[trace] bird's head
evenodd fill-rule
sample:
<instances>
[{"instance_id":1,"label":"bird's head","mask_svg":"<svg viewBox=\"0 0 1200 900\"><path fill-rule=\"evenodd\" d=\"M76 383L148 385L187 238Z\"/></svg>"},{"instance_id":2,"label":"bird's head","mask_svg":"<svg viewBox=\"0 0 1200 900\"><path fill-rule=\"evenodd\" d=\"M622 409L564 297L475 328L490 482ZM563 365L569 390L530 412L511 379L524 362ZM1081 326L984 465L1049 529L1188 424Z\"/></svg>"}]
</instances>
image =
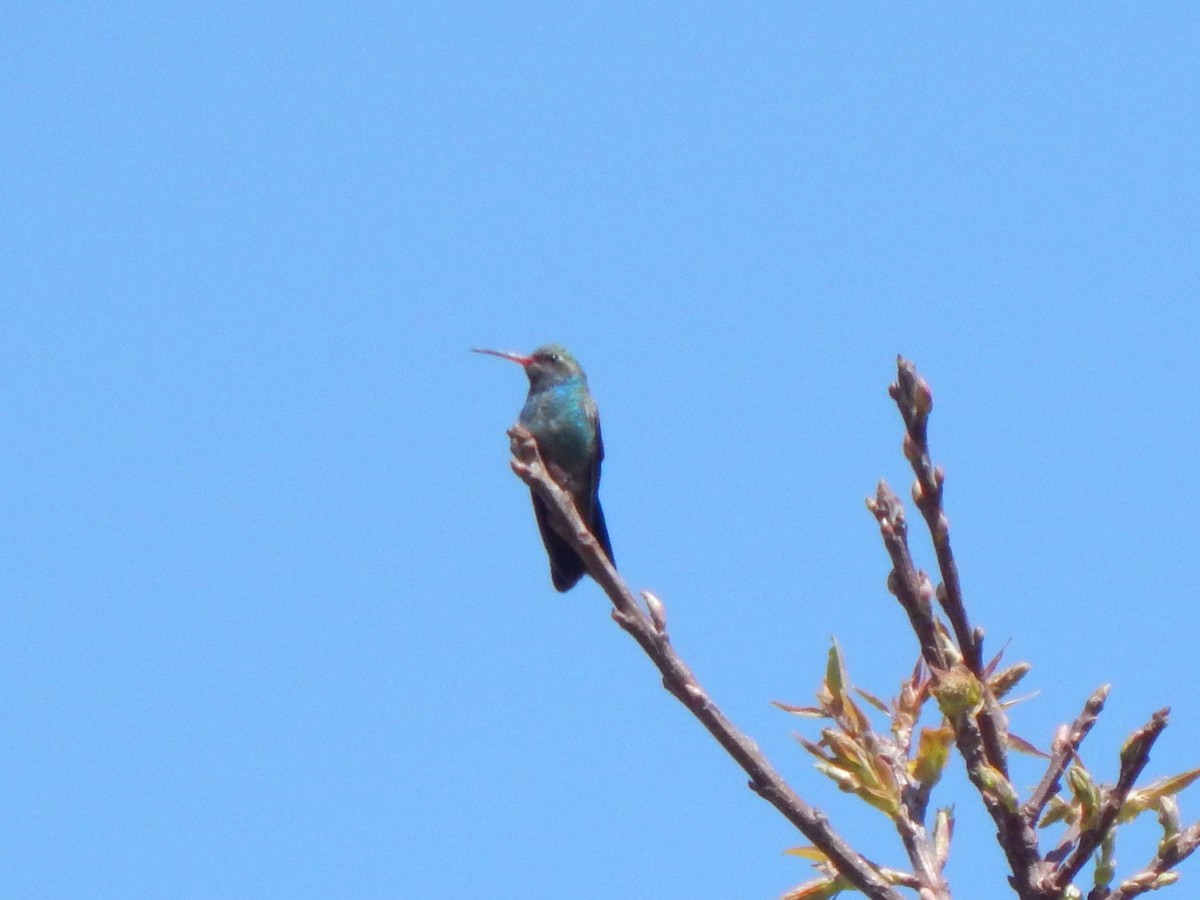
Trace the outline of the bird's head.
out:
<instances>
[{"instance_id":1,"label":"bird's head","mask_svg":"<svg viewBox=\"0 0 1200 900\"><path fill-rule=\"evenodd\" d=\"M571 353L559 344L548 344L536 349L528 356L486 349L474 349L475 352L496 356L517 363L524 368L530 383L531 390L536 391L556 386L574 378L586 379L582 369Z\"/></svg>"}]
</instances>

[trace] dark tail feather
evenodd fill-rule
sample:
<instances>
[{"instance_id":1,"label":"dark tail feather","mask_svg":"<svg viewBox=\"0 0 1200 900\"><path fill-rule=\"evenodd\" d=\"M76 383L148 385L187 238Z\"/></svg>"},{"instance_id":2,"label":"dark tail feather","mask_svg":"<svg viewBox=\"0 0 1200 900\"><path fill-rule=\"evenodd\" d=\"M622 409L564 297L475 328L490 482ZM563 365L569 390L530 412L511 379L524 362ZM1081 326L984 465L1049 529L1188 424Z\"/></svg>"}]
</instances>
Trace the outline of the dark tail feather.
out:
<instances>
[{"instance_id":1,"label":"dark tail feather","mask_svg":"<svg viewBox=\"0 0 1200 900\"><path fill-rule=\"evenodd\" d=\"M536 519L549 560L552 582L557 591L565 592L573 588L587 571L583 561L569 543L551 527L549 515L544 503L535 493L531 492ZM591 511L589 527L610 560L615 562L602 509L597 498ZM580 509L581 514L587 519L588 511Z\"/></svg>"},{"instance_id":2,"label":"dark tail feather","mask_svg":"<svg viewBox=\"0 0 1200 900\"><path fill-rule=\"evenodd\" d=\"M551 527L549 515L544 502L533 492L533 505L537 522L549 560L552 583L559 592L566 592L576 585L586 570L582 560L566 540Z\"/></svg>"}]
</instances>

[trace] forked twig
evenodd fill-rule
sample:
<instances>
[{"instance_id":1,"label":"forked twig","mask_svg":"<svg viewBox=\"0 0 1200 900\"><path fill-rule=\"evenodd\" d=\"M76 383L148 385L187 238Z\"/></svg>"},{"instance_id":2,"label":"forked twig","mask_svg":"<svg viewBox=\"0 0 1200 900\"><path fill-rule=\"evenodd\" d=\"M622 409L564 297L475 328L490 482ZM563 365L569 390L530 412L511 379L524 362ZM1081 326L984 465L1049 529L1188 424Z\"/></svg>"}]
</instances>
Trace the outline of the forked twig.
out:
<instances>
[{"instance_id":1,"label":"forked twig","mask_svg":"<svg viewBox=\"0 0 1200 900\"><path fill-rule=\"evenodd\" d=\"M1074 850L1043 882L1048 896L1057 896L1076 876L1099 846L1104 837L1112 828L1138 777L1148 762L1151 748L1166 727L1169 710L1164 708L1155 712L1148 723L1133 733L1122 749L1120 756L1120 768L1116 785L1108 790L1095 821L1081 832Z\"/></svg>"}]
</instances>

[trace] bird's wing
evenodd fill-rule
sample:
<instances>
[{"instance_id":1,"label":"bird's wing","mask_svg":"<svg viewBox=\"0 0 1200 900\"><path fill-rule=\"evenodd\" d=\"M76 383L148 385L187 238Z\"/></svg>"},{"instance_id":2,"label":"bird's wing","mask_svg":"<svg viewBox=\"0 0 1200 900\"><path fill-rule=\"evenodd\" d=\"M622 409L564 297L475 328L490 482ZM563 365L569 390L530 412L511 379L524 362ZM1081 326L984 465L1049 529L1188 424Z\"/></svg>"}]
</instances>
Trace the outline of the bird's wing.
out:
<instances>
[{"instance_id":1,"label":"bird's wing","mask_svg":"<svg viewBox=\"0 0 1200 900\"><path fill-rule=\"evenodd\" d=\"M534 512L549 561L552 581L556 589L561 592L569 591L580 579L585 572L584 563L570 544L552 528L550 514L544 502L535 491L531 490Z\"/></svg>"},{"instance_id":2,"label":"bird's wing","mask_svg":"<svg viewBox=\"0 0 1200 900\"><path fill-rule=\"evenodd\" d=\"M615 563L603 511L600 503L598 491L601 472L601 465L604 455L604 450L599 418L597 414L595 421L596 452L590 474L590 483L591 489L588 495L592 498L591 509L582 512L593 534L602 546L611 562Z\"/></svg>"}]
</instances>

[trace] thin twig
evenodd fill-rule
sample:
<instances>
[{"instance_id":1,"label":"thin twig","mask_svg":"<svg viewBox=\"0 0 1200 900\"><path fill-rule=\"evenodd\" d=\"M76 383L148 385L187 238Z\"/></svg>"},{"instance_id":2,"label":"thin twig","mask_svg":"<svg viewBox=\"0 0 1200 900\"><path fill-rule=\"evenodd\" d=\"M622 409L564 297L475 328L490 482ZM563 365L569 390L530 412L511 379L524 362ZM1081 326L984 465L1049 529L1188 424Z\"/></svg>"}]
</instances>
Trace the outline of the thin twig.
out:
<instances>
[{"instance_id":1,"label":"thin twig","mask_svg":"<svg viewBox=\"0 0 1200 900\"><path fill-rule=\"evenodd\" d=\"M967 667L979 678L983 680L981 633L971 628L963 599L960 579L949 538L949 523L943 508L945 471L934 464L929 451L927 425L933 402L931 390L910 361L898 357L898 378L889 388L889 393L896 403L906 426L904 451L917 478L913 491L913 498L927 523L942 577L936 593L954 632ZM985 696L985 705L988 715L980 720L980 727L989 762L1007 776L1006 749L1002 730L1003 718L996 715L996 700Z\"/></svg>"},{"instance_id":2,"label":"thin twig","mask_svg":"<svg viewBox=\"0 0 1200 900\"><path fill-rule=\"evenodd\" d=\"M932 594L927 576L915 567L907 542L907 525L902 503L886 482L881 480L878 485L875 498L867 501L868 507L878 522L882 539L893 565L888 581L888 588L901 604L917 637L923 659L931 671L950 668L938 635L938 631L931 604Z\"/></svg>"},{"instance_id":3,"label":"thin twig","mask_svg":"<svg viewBox=\"0 0 1200 900\"><path fill-rule=\"evenodd\" d=\"M914 566L907 543L905 522L901 503L885 482L880 481L876 497L867 504L878 521L882 538L893 564L888 586L908 615L921 647L921 652L935 679L949 668L937 631L928 594L928 580ZM966 763L969 777L978 790L997 827L1000 842L1008 858L1018 893L1023 898L1033 898L1034 873L1039 860L1036 835L1013 806L1000 801L989 781L988 762L978 721L982 716L962 715L952 719L956 744ZM980 679L981 690L986 691L986 684Z\"/></svg>"},{"instance_id":4,"label":"thin twig","mask_svg":"<svg viewBox=\"0 0 1200 900\"><path fill-rule=\"evenodd\" d=\"M942 509L942 498L945 475L943 471L932 463L927 440L927 424L933 401L930 387L918 374L914 365L902 357L897 357L898 380L889 387L889 394L895 401L905 423L907 434L904 450L917 477L918 490L914 490L914 499L926 521L931 534L945 588L940 600L951 624L967 665L978 677L982 677L981 648L969 624L956 565L949 541L948 521Z\"/></svg>"},{"instance_id":5,"label":"thin twig","mask_svg":"<svg viewBox=\"0 0 1200 900\"><path fill-rule=\"evenodd\" d=\"M923 822L913 817L911 809L903 804L894 821L899 835L914 869L914 874L925 892L921 897L931 900L950 900L951 896L949 886L944 878L931 837Z\"/></svg>"},{"instance_id":6,"label":"thin twig","mask_svg":"<svg viewBox=\"0 0 1200 900\"><path fill-rule=\"evenodd\" d=\"M1051 896L1056 896L1069 885L1086 863L1112 828L1136 780L1149 760L1150 750L1167 725L1169 709L1164 708L1153 713L1149 722L1133 733L1122 749L1117 784L1108 791L1094 823L1082 830L1074 850L1057 868L1046 876L1043 884Z\"/></svg>"},{"instance_id":7,"label":"thin twig","mask_svg":"<svg viewBox=\"0 0 1200 900\"><path fill-rule=\"evenodd\" d=\"M867 757L886 765L898 790L898 805L892 820L913 868L913 879L917 888L923 890L921 900L951 900L951 893L942 871L933 839L926 827L925 820L928 794L920 790L909 766L908 747L880 736L869 725L855 734Z\"/></svg>"},{"instance_id":8,"label":"thin twig","mask_svg":"<svg viewBox=\"0 0 1200 900\"><path fill-rule=\"evenodd\" d=\"M943 580L936 590L936 596L947 616L959 645L965 664L982 681L987 682L982 662L982 632L972 629L966 612L960 580L949 536L949 523L943 507L945 472L933 463L928 443L928 418L933 406L932 391L911 362L897 357L897 380L889 386L889 394L896 403L906 426L904 452L917 478L912 496L927 523ZM979 728L989 763L1007 777L1006 719L995 697L985 689L983 715L978 717Z\"/></svg>"},{"instance_id":9,"label":"thin twig","mask_svg":"<svg viewBox=\"0 0 1200 900\"><path fill-rule=\"evenodd\" d=\"M1035 827L1048 801L1059 792L1061 778L1071 760L1076 754L1080 745L1095 724L1110 691L1110 685L1101 685L1086 702L1082 711L1061 740L1056 740L1047 770L1038 786L1021 810L1028 824Z\"/></svg>"},{"instance_id":10,"label":"thin twig","mask_svg":"<svg viewBox=\"0 0 1200 900\"><path fill-rule=\"evenodd\" d=\"M563 536L580 555L590 573L612 601L615 621L631 634L662 673L664 686L691 711L750 777L750 787L779 810L828 858L838 872L872 900L903 900L870 863L852 849L834 830L823 813L805 803L773 768L754 742L735 727L714 703L673 648L664 627L658 627L642 607L583 522L571 497L552 480L543 464L535 441L527 430L518 425L510 430L514 472L546 502ZM665 621L660 600L658 621Z\"/></svg>"},{"instance_id":11,"label":"thin twig","mask_svg":"<svg viewBox=\"0 0 1200 900\"><path fill-rule=\"evenodd\" d=\"M1200 824L1196 824L1164 841L1152 862L1141 872L1125 881L1108 895L1106 900L1126 900L1163 886L1160 880L1175 866L1193 853L1200 845Z\"/></svg>"},{"instance_id":12,"label":"thin twig","mask_svg":"<svg viewBox=\"0 0 1200 900\"><path fill-rule=\"evenodd\" d=\"M913 497L925 520L937 555L942 582L934 593L949 620L964 664L979 684L982 708L977 713L951 717L957 746L964 759L970 780L974 783L997 827L999 841L1011 866L1013 886L1022 900L1039 898L1036 882L1041 863L1037 837L1011 798L998 797L995 783L998 775L1009 792L1006 745L1007 717L989 687L981 658L981 633L972 629L965 609L958 572L950 544L948 520L942 504L945 473L933 464L928 446L927 425L933 402L932 391L910 361L897 357L898 377L888 389L905 423L904 453L916 474ZM930 629L924 618L931 616L926 577L914 580L915 569L907 545L903 514L898 497L882 481L874 501L868 504L875 515L894 568L888 584L908 613L925 657L933 669L946 669L945 663L932 660ZM937 655L946 658L939 645Z\"/></svg>"}]
</instances>

